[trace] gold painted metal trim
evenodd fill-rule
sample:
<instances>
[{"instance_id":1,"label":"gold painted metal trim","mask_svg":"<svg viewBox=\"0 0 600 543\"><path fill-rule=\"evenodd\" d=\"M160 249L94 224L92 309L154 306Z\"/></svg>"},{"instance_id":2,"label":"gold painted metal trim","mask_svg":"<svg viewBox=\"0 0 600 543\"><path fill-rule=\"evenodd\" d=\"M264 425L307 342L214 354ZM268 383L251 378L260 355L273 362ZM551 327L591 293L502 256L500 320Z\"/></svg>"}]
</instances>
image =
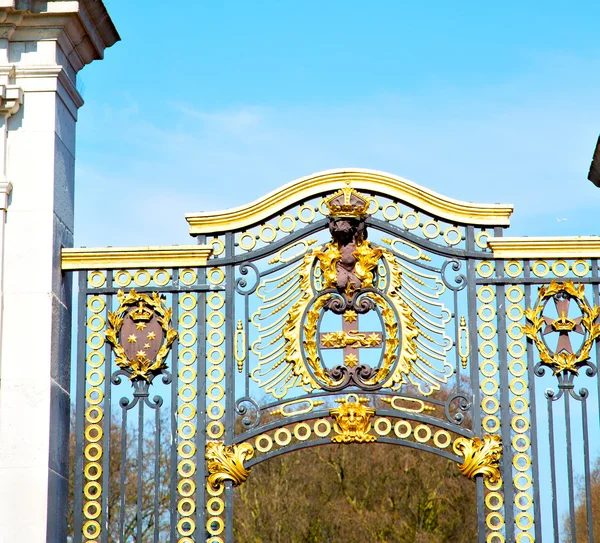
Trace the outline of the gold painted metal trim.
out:
<instances>
[{"instance_id":1,"label":"gold painted metal trim","mask_svg":"<svg viewBox=\"0 0 600 543\"><path fill-rule=\"evenodd\" d=\"M240 229L259 223L271 215L287 207L319 195L340 190L349 185L355 189L380 193L402 200L420 209L452 222L480 225L509 226L509 219L514 206L505 204L483 204L460 201L443 196L403 178L382 172L363 169L339 169L321 172L295 180L249 204L227 210L192 213L184 215L190 226L190 234L194 235Z\"/></svg>"},{"instance_id":2,"label":"gold painted metal trim","mask_svg":"<svg viewBox=\"0 0 600 543\"><path fill-rule=\"evenodd\" d=\"M563 237L520 237L488 238L488 247L493 250L493 258L506 259L518 259L571 258L595 258L600 257L600 236L568 236Z\"/></svg>"},{"instance_id":3,"label":"gold painted metal trim","mask_svg":"<svg viewBox=\"0 0 600 543\"><path fill-rule=\"evenodd\" d=\"M180 267L193 267L206 266L213 249L212 245L191 245L188 246L123 247L95 248L64 248L61 253L62 265L62 270L122 269L127 268L157 268Z\"/></svg>"}]
</instances>

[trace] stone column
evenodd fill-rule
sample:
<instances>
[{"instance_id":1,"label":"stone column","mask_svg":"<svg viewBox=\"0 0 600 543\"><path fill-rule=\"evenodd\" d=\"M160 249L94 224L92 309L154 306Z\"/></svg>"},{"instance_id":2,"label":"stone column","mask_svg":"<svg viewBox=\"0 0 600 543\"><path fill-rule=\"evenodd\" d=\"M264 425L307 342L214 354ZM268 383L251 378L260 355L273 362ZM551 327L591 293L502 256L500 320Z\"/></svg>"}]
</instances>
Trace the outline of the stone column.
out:
<instances>
[{"instance_id":1,"label":"stone column","mask_svg":"<svg viewBox=\"0 0 600 543\"><path fill-rule=\"evenodd\" d=\"M70 404L71 278L62 274L60 264L60 248L73 246L75 132L77 110L84 103L76 87L76 74L86 64L103 57L103 51L118 40L119 36L101 0L0 0L0 124L0 181L13 183L4 228L3 318L0 354L0 543L25 542L66 542L69 415Z\"/></svg>"}]
</instances>

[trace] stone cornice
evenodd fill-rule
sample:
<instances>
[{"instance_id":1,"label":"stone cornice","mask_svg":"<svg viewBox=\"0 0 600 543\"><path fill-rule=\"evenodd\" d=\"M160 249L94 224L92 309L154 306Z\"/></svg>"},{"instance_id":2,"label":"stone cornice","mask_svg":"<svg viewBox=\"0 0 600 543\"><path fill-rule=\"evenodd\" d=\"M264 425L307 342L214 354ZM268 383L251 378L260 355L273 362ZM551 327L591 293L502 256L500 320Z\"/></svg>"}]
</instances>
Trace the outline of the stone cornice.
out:
<instances>
[{"instance_id":1,"label":"stone cornice","mask_svg":"<svg viewBox=\"0 0 600 543\"><path fill-rule=\"evenodd\" d=\"M65 53L77 71L94 60L103 58L104 50L121 39L104 5L102 0L57 0L45 2L39 2L35 0L20 0L17 7L17 0L0 0L0 37L17 41L26 41L44 39L58 39Z\"/></svg>"},{"instance_id":2,"label":"stone cornice","mask_svg":"<svg viewBox=\"0 0 600 543\"><path fill-rule=\"evenodd\" d=\"M62 270L121 269L144 268L193 267L206 266L213 249L213 245L193 245L187 246L125 247L116 248L112 247L104 248L62 248Z\"/></svg>"},{"instance_id":3,"label":"stone cornice","mask_svg":"<svg viewBox=\"0 0 600 543\"><path fill-rule=\"evenodd\" d=\"M499 259L528 259L559 258L563 259L594 258L600 257L600 236L576 236L568 237L519 237L489 238L488 245L493 250L493 257Z\"/></svg>"},{"instance_id":4,"label":"stone cornice","mask_svg":"<svg viewBox=\"0 0 600 543\"><path fill-rule=\"evenodd\" d=\"M40 92L53 91L58 92L69 109L75 118L77 118L77 109L82 106L84 102L74 83L62 66L17 66L14 71L15 77L21 88L26 92Z\"/></svg>"}]
</instances>

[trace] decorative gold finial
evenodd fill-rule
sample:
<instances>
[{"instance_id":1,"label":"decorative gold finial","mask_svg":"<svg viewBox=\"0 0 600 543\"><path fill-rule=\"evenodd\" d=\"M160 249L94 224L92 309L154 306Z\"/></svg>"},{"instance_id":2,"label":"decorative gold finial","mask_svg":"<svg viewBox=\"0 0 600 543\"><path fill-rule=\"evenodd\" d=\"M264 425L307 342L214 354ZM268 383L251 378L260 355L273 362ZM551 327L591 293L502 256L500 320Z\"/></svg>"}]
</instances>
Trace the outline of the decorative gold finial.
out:
<instances>
[{"instance_id":1,"label":"decorative gold finial","mask_svg":"<svg viewBox=\"0 0 600 543\"><path fill-rule=\"evenodd\" d=\"M463 463L458 466L462 474L466 477L473 480L477 475L482 475L492 483L498 482L500 476L499 465L502 452L502 445L500 436L495 434L485 434L482 439L478 437L470 438L459 437L454 441L453 448L455 454L465 457Z\"/></svg>"},{"instance_id":2,"label":"decorative gold finial","mask_svg":"<svg viewBox=\"0 0 600 543\"><path fill-rule=\"evenodd\" d=\"M243 464L245 460L251 459L254 454L254 448L249 443L234 444L226 447L222 441L211 441L207 443L205 456L207 461L207 468L209 473L208 482L211 487L216 490L222 487L227 480L232 481L233 486L237 486L246 481L250 473L250 469L246 469Z\"/></svg>"},{"instance_id":3,"label":"decorative gold finial","mask_svg":"<svg viewBox=\"0 0 600 543\"><path fill-rule=\"evenodd\" d=\"M331 437L332 441L337 443L362 442L371 442L377 439L374 435L368 434L371 427L371 419L375 412L375 408L366 407L362 404L370 402L369 398L360 398L355 394L350 394L344 399L337 399L336 402L342 404L337 408L330 409L330 415L335 419L334 428L338 435Z\"/></svg>"}]
</instances>

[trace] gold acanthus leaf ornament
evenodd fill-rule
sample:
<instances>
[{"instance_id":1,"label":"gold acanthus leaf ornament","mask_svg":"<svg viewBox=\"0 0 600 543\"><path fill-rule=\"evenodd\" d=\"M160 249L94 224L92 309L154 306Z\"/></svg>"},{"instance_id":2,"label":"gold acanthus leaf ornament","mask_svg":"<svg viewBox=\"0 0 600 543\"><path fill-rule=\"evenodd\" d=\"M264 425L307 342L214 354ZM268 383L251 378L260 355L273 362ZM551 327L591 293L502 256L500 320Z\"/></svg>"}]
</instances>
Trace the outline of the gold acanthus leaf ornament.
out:
<instances>
[{"instance_id":1,"label":"gold acanthus leaf ornament","mask_svg":"<svg viewBox=\"0 0 600 543\"><path fill-rule=\"evenodd\" d=\"M215 491L223 486L226 481L231 481L233 486L237 486L246 481L250 473L250 469L244 468L244 462L254 456L254 447L248 443L235 444L227 446L222 441L208 441L205 456L207 461L208 477L208 483Z\"/></svg>"},{"instance_id":2,"label":"gold acanthus leaf ornament","mask_svg":"<svg viewBox=\"0 0 600 543\"><path fill-rule=\"evenodd\" d=\"M526 318L531 324L524 325L522 328L527 337L533 340L539 352L541 361L552 369L555 374L565 371L578 375L579 366L589 359L592 346L600 336L600 325L597 321L600 314L600 307L594 305L590 307L585 298L585 288L583 284L576 286L572 280L561 282L554 280L548 285L540 287L536 306L525 311ZM578 352L572 353L564 351L556 353L552 353L542 338L542 330L546 323L543 313L547 301L557 295L566 295L576 301L582 313L581 322L582 327L587 331L587 336ZM560 322L560 318L556 322Z\"/></svg>"},{"instance_id":3,"label":"gold acanthus leaf ornament","mask_svg":"<svg viewBox=\"0 0 600 543\"><path fill-rule=\"evenodd\" d=\"M376 436L368 433L371 427L371 419L375 412L375 408L369 407L362 405L371 401L367 398L360 398L355 394L349 394L343 399L337 399L336 402L342 404L337 408L330 409L330 414L335 420L334 429L337 434L331 438L333 442L341 443L360 442L371 442L376 440Z\"/></svg>"},{"instance_id":4,"label":"gold acanthus leaf ornament","mask_svg":"<svg viewBox=\"0 0 600 543\"><path fill-rule=\"evenodd\" d=\"M360 288L373 288L374 272L384 252L384 249L371 245L368 241L364 240L357 243L353 255L356 261L353 271L361 282ZM312 251L312 255L318 260L323 280L323 284L324 288L335 288L337 281L337 267L342 258L341 250L336 242L331 242L322 247L317 247Z\"/></svg>"},{"instance_id":5,"label":"gold acanthus leaf ornament","mask_svg":"<svg viewBox=\"0 0 600 543\"><path fill-rule=\"evenodd\" d=\"M481 475L488 479L490 483L494 483L498 481L500 477L500 472L499 468L502 451L502 444L500 436L495 434L485 434L482 439L478 437L470 438L459 437L455 440L453 446L454 453L464 458L463 462L458 466L461 473L466 477L473 480L476 476Z\"/></svg>"}]
</instances>

